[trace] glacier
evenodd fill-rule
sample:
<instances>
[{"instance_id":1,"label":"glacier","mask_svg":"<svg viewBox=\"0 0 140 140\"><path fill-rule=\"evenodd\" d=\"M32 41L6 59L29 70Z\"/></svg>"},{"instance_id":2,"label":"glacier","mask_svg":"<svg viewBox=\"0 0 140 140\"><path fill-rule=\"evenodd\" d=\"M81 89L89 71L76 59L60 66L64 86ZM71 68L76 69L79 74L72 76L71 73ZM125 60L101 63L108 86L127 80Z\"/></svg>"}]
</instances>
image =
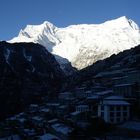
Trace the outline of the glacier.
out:
<instances>
[{"instance_id":1,"label":"glacier","mask_svg":"<svg viewBox=\"0 0 140 140\"><path fill-rule=\"evenodd\" d=\"M72 67L76 68L76 69L80 70L91 65L95 62L99 60L105 59L113 54L118 54L118 53L136 46L140 43L140 30L137 24L132 20L124 16L123 16L116 19L110 20L100 24L85 24L71 25L67 27L63 28L59 28L47 21L40 25L27 25L24 29L20 31L18 36L14 38L7 42L13 43L16 42L31 42L38 43L42 45L50 52L56 57L56 59L62 67L60 68L63 68L65 64L71 63Z\"/></svg>"}]
</instances>

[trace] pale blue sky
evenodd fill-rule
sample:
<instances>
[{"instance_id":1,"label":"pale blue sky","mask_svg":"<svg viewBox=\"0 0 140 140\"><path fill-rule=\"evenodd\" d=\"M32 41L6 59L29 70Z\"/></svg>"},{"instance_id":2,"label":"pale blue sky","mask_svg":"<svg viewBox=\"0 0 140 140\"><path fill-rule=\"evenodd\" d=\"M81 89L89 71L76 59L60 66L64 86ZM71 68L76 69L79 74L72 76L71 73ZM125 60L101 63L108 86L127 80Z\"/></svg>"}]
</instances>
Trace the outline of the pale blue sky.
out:
<instances>
[{"instance_id":1,"label":"pale blue sky","mask_svg":"<svg viewBox=\"0 0 140 140\"><path fill-rule=\"evenodd\" d=\"M19 30L24 28L28 24L40 24L44 21L46 20L51 22L55 25L59 27L64 27L72 24L89 23L101 23L107 20L117 18L124 15L133 20L139 25L140 25L140 14L139 16L140 10L140 0L0 0L0 40L8 40L18 35Z\"/></svg>"}]
</instances>

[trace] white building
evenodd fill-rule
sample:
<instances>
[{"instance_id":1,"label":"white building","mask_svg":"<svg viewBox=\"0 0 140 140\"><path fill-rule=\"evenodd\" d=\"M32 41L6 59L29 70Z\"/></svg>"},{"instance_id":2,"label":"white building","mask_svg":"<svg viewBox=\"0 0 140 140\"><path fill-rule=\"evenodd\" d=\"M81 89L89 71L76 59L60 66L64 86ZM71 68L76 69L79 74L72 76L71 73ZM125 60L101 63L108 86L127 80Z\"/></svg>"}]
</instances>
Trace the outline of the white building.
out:
<instances>
[{"instance_id":1,"label":"white building","mask_svg":"<svg viewBox=\"0 0 140 140\"><path fill-rule=\"evenodd\" d=\"M106 122L114 124L123 122L127 120L129 120L130 116L130 104L128 102L124 101L124 98L120 96L110 96L102 100L98 106L98 116L104 119L105 121Z\"/></svg>"}]
</instances>

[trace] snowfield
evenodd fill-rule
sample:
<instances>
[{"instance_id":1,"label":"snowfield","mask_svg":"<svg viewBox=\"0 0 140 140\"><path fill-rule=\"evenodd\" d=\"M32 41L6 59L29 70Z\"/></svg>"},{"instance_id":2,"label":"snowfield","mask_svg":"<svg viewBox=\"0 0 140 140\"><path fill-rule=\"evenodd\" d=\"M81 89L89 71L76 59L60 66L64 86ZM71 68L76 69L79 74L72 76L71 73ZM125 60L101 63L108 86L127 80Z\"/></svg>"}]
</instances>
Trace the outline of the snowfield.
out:
<instances>
[{"instance_id":1,"label":"snowfield","mask_svg":"<svg viewBox=\"0 0 140 140\"><path fill-rule=\"evenodd\" d=\"M59 28L55 26L51 23L46 21L43 24L39 25L27 25L25 29L20 31L19 35L8 42L14 43L12 42L31 42L38 43L46 47L46 49L54 55L61 66L70 62L72 66L78 69L82 69L92 64L97 61L108 57L112 55L113 54L117 54L122 51L128 49L129 49L140 44L140 31L138 26L135 22L130 19L128 19L124 16L117 19L112 20L99 24L85 24L73 25L63 28Z\"/></svg>"}]
</instances>

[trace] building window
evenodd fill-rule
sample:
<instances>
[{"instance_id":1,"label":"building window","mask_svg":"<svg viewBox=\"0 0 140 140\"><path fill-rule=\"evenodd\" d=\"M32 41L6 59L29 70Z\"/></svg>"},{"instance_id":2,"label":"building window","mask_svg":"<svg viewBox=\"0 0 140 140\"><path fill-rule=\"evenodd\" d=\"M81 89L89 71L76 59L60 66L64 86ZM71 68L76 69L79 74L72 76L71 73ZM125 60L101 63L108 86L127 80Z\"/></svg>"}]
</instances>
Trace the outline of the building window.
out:
<instances>
[{"instance_id":1,"label":"building window","mask_svg":"<svg viewBox=\"0 0 140 140\"><path fill-rule=\"evenodd\" d=\"M116 115L118 117L122 116L121 115L121 112L117 112Z\"/></svg>"},{"instance_id":2,"label":"building window","mask_svg":"<svg viewBox=\"0 0 140 140\"><path fill-rule=\"evenodd\" d=\"M114 112L110 112L110 117L114 117Z\"/></svg>"},{"instance_id":3,"label":"building window","mask_svg":"<svg viewBox=\"0 0 140 140\"><path fill-rule=\"evenodd\" d=\"M101 117L104 118L104 112L101 112Z\"/></svg>"},{"instance_id":4,"label":"building window","mask_svg":"<svg viewBox=\"0 0 140 140\"><path fill-rule=\"evenodd\" d=\"M102 110L104 110L104 106L102 104L101 109Z\"/></svg>"},{"instance_id":5,"label":"building window","mask_svg":"<svg viewBox=\"0 0 140 140\"><path fill-rule=\"evenodd\" d=\"M121 118L116 118L116 121L119 122L121 121Z\"/></svg>"},{"instance_id":6,"label":"building window","mask_svg":"<svg viewBox=\"0 0 140 140\"><path fill-rule=\"evenodd\" d=\"M123 110L126 111L127 110L127 106L123 106Z\"/></svg>"},{"instance_id":7,"label":"building window","mask_svg":"<svg viewBox=\"0 0 140 140\"><path fill-rule=\"evenodd\" d=\"M119 111L121 110L121 106L116 106L116 110Z\"/></svg>"},{"instance_id":8,"label":"building window","mask_svg":"<svg viewBox=\"0 0 140 140\"><path fill-rule=\"evenodd\" d=\"M110 106L110 111L114 111L114 106Z\"/></svg>"},{"instance_id":9,"label":"building window","mask_svg":"<svg viewBox=\"0 0 140 140\"><path fill-rule=\"evenodd\" d=\"M123 116L126 117L127 117L128 113L127 115L127 112L123 112Z\"/></svg>"},{"instance_id":10,"label":"building window","mask_svg":"<svg viewBox=\"0 0 140 140\"><path fill-rule=\"evenodd\" d=\"M114 118L111 117L110 120L110 122L114 123L112 122L114 122Z\"/></svg>"},{"instance_id":11,"label":"building window","mask_svg":"<svg viewBox=\"0 0 140 140\"><path fill-rule=\"evenodd\" d=\"M129 119L126 117L124 117L123 120L126 121Z\"/></svg>"}]
</instances>

